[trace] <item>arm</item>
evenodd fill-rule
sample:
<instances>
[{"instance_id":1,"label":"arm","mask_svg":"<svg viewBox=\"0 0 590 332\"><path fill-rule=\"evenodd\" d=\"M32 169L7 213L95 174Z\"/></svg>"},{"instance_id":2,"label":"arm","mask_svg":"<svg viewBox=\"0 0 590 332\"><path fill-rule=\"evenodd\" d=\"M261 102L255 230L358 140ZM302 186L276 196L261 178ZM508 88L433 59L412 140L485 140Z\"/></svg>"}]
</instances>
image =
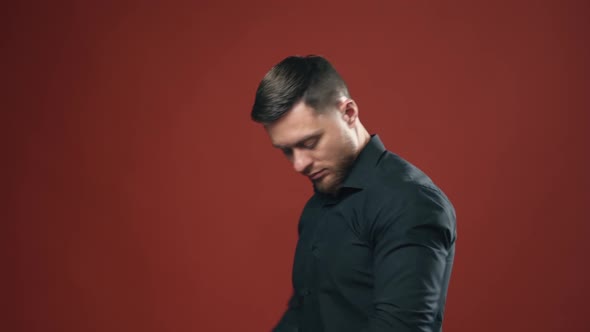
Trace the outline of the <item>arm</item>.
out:
<instances>
[{"instance_id":1,"label":"arm","mask_svg":"<svg viewBox=\"0 0 590 332\"><path fill-rule=\"evenodd\" d=\"M301 309L301 300L299 295L294 290L290 299L286 310L282 317L272 331L275 332L299 332L299 312ZM300 237L304 228L305 220L307 220L306 216L302 214L299 221L298 226L298 237ZM315 196L312 196L307 202L303 210L304 214L306 210L315 203ZM293 268L295 269L295 265Z\"/></svg>"},{"instance_id":2,"label":"arm","mask_svg":"<svg viewBox=\"0 0 590 332\"><path fill-rule=\"evenodd\" d=\"M369 318L367 332L391 331L402 332L408 331L437 332L440 328L448 284L454 255L455 229L455 214L452 206L441 194L426 188L419 188L415 195L401 211L391 211L376 221L373 232L375 281L374 310Z\"/></svg>"},{"instance_id":3,"label":"arm","mask_svg":"<svg viewBox=\"0 0 590 332\"><path fill-rule=\"evenodd\" d=\"M272 332L298 332L299 330L298 326L297 311L299 307L299 300L298 296L294 292L289 301L287 309L277 324L272 330Z\"/></svg>"}]
</instances>

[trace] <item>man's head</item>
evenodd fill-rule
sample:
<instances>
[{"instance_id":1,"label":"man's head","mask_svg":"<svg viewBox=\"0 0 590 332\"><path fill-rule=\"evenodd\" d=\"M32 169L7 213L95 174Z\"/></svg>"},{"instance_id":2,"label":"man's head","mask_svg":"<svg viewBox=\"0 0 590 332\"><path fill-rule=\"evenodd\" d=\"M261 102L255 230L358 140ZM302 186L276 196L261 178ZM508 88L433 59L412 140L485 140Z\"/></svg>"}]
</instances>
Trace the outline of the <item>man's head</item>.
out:
<instances>
[{"instance_id":1,"label":"man's head","mask_svg":"<svg viewBox=\"0 0 590 332\"><path fill-rule=\"evenodd\" d=\"M329 62L324 58L316 56L297 57L293 56L285 59L271 69L264 77L258 88L251 116L253 120L263 124L274 146L280 149L292 163L296 171L310 178L317 190L326 193L335 193L346 176L357 155L369 139L368 134L358 119L358 107L350 97L346 84Z\"/></svg>"}]
</instances>

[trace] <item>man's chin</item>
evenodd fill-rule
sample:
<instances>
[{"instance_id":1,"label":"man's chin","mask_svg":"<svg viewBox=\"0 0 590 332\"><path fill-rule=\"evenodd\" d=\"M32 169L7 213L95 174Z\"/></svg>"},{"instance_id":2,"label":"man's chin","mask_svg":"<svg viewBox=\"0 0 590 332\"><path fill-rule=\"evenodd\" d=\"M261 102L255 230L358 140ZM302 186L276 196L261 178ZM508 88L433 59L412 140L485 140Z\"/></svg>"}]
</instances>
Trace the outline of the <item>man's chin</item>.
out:
<instances>
[{"instance_id":1,"label":"man's chin","mask_svg":"<svg viewBox=\"0 0 590 332\"><path fill-rule=\"evenodd\" d=\"M319 192L326 194L332 194L336 192L337 190L336 186L335 186L332 184L327 184L320 181L321 182L313 182L314 189Z\"/></svg>"}]
</instances>

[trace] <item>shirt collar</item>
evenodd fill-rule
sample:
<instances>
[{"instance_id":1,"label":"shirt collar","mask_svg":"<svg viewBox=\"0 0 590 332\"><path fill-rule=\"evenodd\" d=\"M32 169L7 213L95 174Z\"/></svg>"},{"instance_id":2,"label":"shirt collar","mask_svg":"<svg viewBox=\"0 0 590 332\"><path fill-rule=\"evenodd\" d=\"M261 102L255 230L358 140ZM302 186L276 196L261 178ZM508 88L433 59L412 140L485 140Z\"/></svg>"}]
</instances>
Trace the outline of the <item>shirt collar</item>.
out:
<instances>
[{"instance_id":1,"label":"shirt collar","mask_svg":"<svg viewBox=\"0 0 590 332\"><path fill-rule=\"evenodd\" d=\"M373 172L373 168L376 166L382 155L386 150L384 145L378 135L374 134L369 141L361 151L353 164L349 173L343 182L340 188L348 188L363 189L366 185L367 181L366 180L369 175Z\"/></svg>"},{"instance_id":2,"label":"shirt collar","mask_svg":"<svg viewBox=\"0 0 590 332\"><path fill-rule=\"evenodd\" d=\"M335 204L340 201L343 197L358 190L361 190L366 187L368 176L373 172L373 168L376 166L386 149L383 144L378 135L374 134L369 141L361 151L355 160L348 175L342 183L339 191L335 196L319 192L314 188L315 195L322 200L322 204L325 205Z\"/></svg>"}]
</instances>

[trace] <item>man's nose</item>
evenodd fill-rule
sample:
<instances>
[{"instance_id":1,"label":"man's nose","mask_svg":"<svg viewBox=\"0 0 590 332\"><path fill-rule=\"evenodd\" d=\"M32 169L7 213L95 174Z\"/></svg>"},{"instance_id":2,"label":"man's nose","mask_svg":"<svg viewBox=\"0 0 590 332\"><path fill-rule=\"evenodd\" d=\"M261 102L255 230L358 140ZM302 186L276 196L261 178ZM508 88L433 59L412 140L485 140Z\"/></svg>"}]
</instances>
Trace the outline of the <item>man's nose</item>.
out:
<instances>
[{"instance_id":1,"label":"man's nose","mask_svg":"<svg viewBox=\"0 0 590 332\"><path fill-rule=\"evenodd\" d=\"M306 152L296 149L293 152L293 165L296 172L300 173L304 173L305 170L311 165L312 161L311 157Z\"/></svg>"}]
</instances>

